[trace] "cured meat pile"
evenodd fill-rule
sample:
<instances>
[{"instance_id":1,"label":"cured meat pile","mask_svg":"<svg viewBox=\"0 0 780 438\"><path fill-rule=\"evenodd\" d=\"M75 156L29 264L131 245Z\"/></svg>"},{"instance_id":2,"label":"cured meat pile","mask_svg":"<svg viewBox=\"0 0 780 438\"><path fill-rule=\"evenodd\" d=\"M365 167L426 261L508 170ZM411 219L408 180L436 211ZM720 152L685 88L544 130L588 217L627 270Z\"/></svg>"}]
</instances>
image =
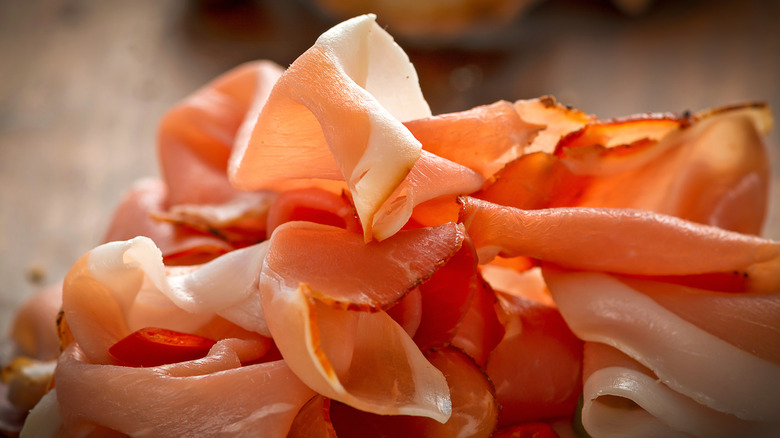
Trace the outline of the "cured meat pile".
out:
<instances>
[{"instance_id":1,"label":"cured meat pile","mask_svg":"<svg viewBox=\"0 0 780 438\"><path fill-rule=\"evenodd\" d=\"M772 115L764 104L747 104L691 114L649 114L604 122L547 97L488 105L432 117L408 58L370 14L347 20L325 33L286 70L268 61L246 64L224 74L171 110L162 121L158 143L162 179L139 182L123 198L103 243L76 262L61 285L20 311L14 330L19 347L33 357L57 356L53 382L28 416L22 436L228 436L303 437L414 436L455 437L564 436L585 431L592 436L776 436L780 431L780 242L759 238L766 210L770 172L762 137L771 129ZM40 329L57 314L60 295L59 346Z\"/></svg>"}]
</instances>

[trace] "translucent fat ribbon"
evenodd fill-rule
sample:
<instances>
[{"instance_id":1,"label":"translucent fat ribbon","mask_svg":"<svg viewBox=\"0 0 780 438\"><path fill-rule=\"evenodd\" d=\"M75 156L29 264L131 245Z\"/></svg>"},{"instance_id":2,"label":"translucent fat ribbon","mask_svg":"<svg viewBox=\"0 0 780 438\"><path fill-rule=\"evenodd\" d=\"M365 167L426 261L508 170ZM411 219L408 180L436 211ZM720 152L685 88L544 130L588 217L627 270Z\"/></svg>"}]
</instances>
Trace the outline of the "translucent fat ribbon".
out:
<instances>
[{"instance_id":1,"label":"translucent fat ribbon","mask_svg":"<svg viewBox=\"0 0 780 438\"><path fill-rule=\"evenodd\" d=\"M135 330L146 327L158 327L189 333L203 333L216 340L226 337L237 336L257 339L267 332L259 303L258 280L268 244L262 244L231 252L203 265L179 268L165 268L160 251L149 238L139 237L132 240L113 242L99 246L77 261L66 277L63 287L63 310L68 326L89 360L95 363L112 363L108 353L109 347ZM220 323L220 315L234 322L230 324Z\"/></svg>"},{"instance_id":2,"label":"translucent fat ribbon","mask_svg":"<svg viewBox=\"0 0 780 438\"><path fill-rule=\"evenodd\" d=\"M739 430L759 436L774 436L780 429L776 414L780 389L780 364L775 350L761 346L778 344L780 330L775 317L778 306L778 294L734 294L711 292L671 284L592 272L574 272L545 268L545 279L567 323L579 338L606 346L586 348L584 425L592 433L616 434L633 422L637 436L649 436L665 428L699 436L726 436ZM721 309L714 315L733 332L715 336L700 319L689 317L697 310L684 308L698 302ZM762 332L763 336L749 338L738 333L745 330ZM680 298L670 301L672 295Z\"/></svg>"},{"instance_id":3,"label":"translucent fat ribbon","mask_svg":"<svg viewBox=\"0 0 780 438\"><path fill-rule=\"evenodd\" d=\"M743 435L757 437L769 437L776 436L780 427L779 423L749 421L741 419L736 416L711 409L684 395L669 388L648 369L614 348L598 343L585 343L585 359L584 400L582 412L582 422L587 431L595 436L613 437L629 435L633 437L689 437L724 438Z\"/></svg>"}]
</instances>

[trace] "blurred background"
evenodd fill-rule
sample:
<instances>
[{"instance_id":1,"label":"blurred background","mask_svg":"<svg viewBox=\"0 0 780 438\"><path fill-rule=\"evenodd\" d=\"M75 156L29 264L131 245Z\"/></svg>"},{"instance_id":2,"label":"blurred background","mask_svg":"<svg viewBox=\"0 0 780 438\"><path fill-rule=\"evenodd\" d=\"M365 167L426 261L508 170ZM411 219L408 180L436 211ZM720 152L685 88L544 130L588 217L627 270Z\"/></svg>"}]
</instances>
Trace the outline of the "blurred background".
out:
<instances>
[{"instance_id":1,"label":"blurred background","mask_svg":"<svg viewBox=\"0 0 780 438\"><path fill-rule=\"evenodd\" d=\"M60 280L76 259L101 242L107 223L124 190L138 178L156 175L155 138L158 121L170 106L220 73L248 60L269 59L286 66L312 44L318 35L342 19L369 10L377 12L378 20L409 54L419 72L422 88L435 113L457 111L503 99L510 101L552 94L560 101L604 118L647 112L679 112L753 100L767 101L780 113L780 1L680 0L471 0L451 1L250 0L87 1L81 0L0 1L0 251L0 335L5 333L15 306L41 286ZM780 178L774 177L771 209L766 235L780 240ZM780 172L777 130L768 138L775 172ZM437 8L446 3L460 5L455 11L443 12Z\"/></svg>"}]
</instances>

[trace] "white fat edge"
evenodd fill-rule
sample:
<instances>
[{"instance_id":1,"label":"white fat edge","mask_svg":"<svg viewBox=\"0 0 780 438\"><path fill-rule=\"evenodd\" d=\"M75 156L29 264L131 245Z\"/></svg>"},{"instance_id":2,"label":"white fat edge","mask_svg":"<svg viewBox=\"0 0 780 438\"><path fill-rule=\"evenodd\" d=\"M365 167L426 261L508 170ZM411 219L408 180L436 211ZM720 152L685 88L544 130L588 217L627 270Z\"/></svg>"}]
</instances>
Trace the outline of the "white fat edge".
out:
<instances>
[{"instance_id":1,"label":"white fat edge","mask_svg":"<svg viewBox=\"0 0 780 438\"><path fill-rule=\"evenodd\" d=\"M394 40L392 36L378 25L374 14L365 14L342 22L324 33L315 41L315 46L322 47L336 59L343 70L356 84L367 91L395 118L402 122L432 116L431 110L422 93L417 72L406 53Z\"/></svg>"},{"instance_id":2,"label":"white fat edge","mask_svg":"<svg viewBox=\"0 0 780 438\"><path fill-rule=\"evenodd\" d=\"M369 115L370 131L368 141L365 151L356 164L350 175L346 175L353 197L353 201L362 225L368 238L372 232L374 218L379 210L386 208L385 203L403 182L422 153L422 145L402 124L385 113L372 111ZM402 214L395 222L404 224L411 215L412 211L407 201L401 210Z\"/></svg>"},{"instance_id":3,"label":"white fat edge","mask_svg":"<svg viewBox=\"0 0 780 438\"><path fill-rule=\"evenodd\" d=\"M168 277L169 291L161 290L184 309L194 313L203 312L215 312L229 307L243 301L254 293L258 293L257 285L265 257L268 251L270 240L258 244L229 252L203 265L198 269L186 275Z\"/></svg>"},{"instance_id":4,"label":"white fat edge","mask_svg":"<svg viewBox=\"0 0 780 438\"><path fill-rule=\"evenodd\" d=\"M148 304L153 304L156 295L161 294L177 307L193 314L200 314L206 319L216 312L241 302L257 291L257 283L268 246L266 242L230 252L183 274L167 277L161 253L151 239L144 237L137 237L128 241L107 243L96 248L89 255L89 269L92 276L108 288L119 302L126 315L131 314L136 300L140 297ZM164 300L156 303L162 310Z\"/></svg>"},{"instance_id":5,"label":"white fat edge","mask_svg":"<svg viewBox=\"0 0 780 438\"><path fill-rule=\"evenodd\" d=\"M390 35L379 27L373 14L368 14L345 21L323 34L315 43L331 56L346 76L370 95L361 97L369 110L370 133L365 151L349 175L341 169L353 192L354 202L366 234L366 239L370 240L373 217L411 169L413 164L421 154L422 146L401 122L432 115L430 109L422 94L416 72L404 51L395 43ZM411 215L411 209L404 214Z\"/></svg>"},{"instance_id":6,"label":"white fat edge","mask_svg":"<svg viewBox=\"0 0 780 438\"><path fill-rule=\"evenodd\" d=\"M271 338L272 336L266 321L259 292L250 295L246 299L231 306L218 311L216 314L246 330L256 332L266 337Z\"/></svg>"},{"instance_id":7,"label":"white fat edge","mask_svg":"<svg viewBox=\"0 0 780 438\"><path fill-rule=\"evenodd\" d=\"M653 371L670 388L714 409L748 420L761 421L776 417L780 399L780 366L752 355L699 328L660 305L649 297L605 273L581 272L551 275L547 270L544 276L562 315L572 330L580 339L607 344L616 348ZM633 324L626 325L623 321L629 314ZM599 291L598 299L589 291Z\"/></svg>"},{"instance_id":8,"label":"white fat edge","mask_svg":"<svg viewBox=\"0 0 780 438\"><path fill-rule=\"evenodd\" d=\"M594 436L610 437L614 436L649 437L689 437L725 438L744 435L759 437L777 436L780 431L780 423L765 423L743 420L731 415L711 409L671 389L658 380L637 370L617 366L601 368L589 376L584 385L584 399L582 417L583 426ZM599 399L611 396L628 400L626 408L614 403L604 403ZM632 407L633 402L642 409Z\"/></svg>"}]
</instances>

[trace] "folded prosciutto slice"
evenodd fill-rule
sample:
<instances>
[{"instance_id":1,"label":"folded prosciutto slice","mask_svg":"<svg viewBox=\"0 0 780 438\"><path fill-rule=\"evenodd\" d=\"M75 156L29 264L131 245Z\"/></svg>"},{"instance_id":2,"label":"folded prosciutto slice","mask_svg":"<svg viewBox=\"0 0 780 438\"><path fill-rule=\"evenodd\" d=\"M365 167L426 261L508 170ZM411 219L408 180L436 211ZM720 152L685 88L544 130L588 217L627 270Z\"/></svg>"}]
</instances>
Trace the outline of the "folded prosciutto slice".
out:
<instances>
[{"instance_id":1,"label":"folded prosciutto slice","mask_svg":"<svg viewBox=\"0 0 780 438\"><path fill-rule=\"evenodd\" d=\"M374 436L391 437L418 436L436 438L444 438L456 436L482 438L493 436L499 407L496 402L492 385L482 369L477 366L468 355L452 347L447 347L440 349L433 349L425 357L446 376L452 399L452 415L446 423L440 423L428 418L413 416L389 416L360 411L349 406L320 396L314 397L301 410L293 423L288 438L309 438L313 437L330 438L338 437L343 438Z\"/></svg>"},{"instance_id":2,"label":"folded prosciutto slice","mask_svg":"<svg viewBox=\"0 0 780 438\"><path fill-rule=\"evenodd\" d=\"M89 361L76 342L71 344L60 357L55 376L57 386L54 392L63 424L69 436L106 435L114 431L137 437L172 436L229 436L250 437L257 436L258 430L268 437L284 437L298 411L314 393L297 378L283 360L243 366L241 361L258 354L251 342L230 339L219 342L204 359L157 367L139 368L95 364ZM30 422L24 427L33 428L35 423ZM182 419L182 412L188 412L187 419Z\"/></svg>"},{"instance_id":3,"label":"folded prosciutto slice","mask_svg":"<svg viewBox=\"0 0 780 438\"><path fill-rule=\"evenodd\" d=\"M164 259L167 264L193 264L210 260L233 249L232 245L223 239L193 227L179 225L174 222L158 218L166 209L167 188L163 182L155 179L145 179L137 182L127 191L114 213L112 220L104 237L104 242L129 240L137 236L144 236L152 239L160 250Z\"/></svg>"},{"instance_id":4,"label":"folded prosciutto slice","mask_svg":"<svg viewBox=\"0 0 780 438\"><path fill-rule=\"evenodd\" d=\"M364 229L371 230L373 217L420 156L421 145L400 122L430 115L430 111L420 91L416 73L405 54L376 23L373 16L367 15L349 20L324 33L313 46L294 62L280 78L258 118L251 136L232 156L230 174L233 185L242 188L278 187L286 180L300 178L342 179L347 182Z\"/></svg>"},{"instance_id":5,"label":"folded prosciutto slice","mask_svg":"<svg viewBox=\"0 0 780 438\"><path fill-rule=\"evenodd\" d=\"M125 195L115 212L104 241L127 240L140 235L152 238L162 250L167 263L188 264L204 262L237 247L242 247L264 240L267 211L275 195L268 192L242 192L231 186L226 173L228 159L235 143L247 136L273 85L284 69L269 60L244 64L217 78L167 112L160 124L158 135L158 152L162 180L143 180L134 185Z\"/></svg>"},{"instance_id":6,"label":"folded prosciutto slice","mask_svg":"<svg viewBox=\"0 0 780 438\"><path fill-rule=\"evenodd\" d=\"M528 210L507 207L463 196L461 218L483 262L488 262L498 255L510 257L526 256L572 268L653 276L680 276L713 273L722 273L726 278L734 276L744 278L744 290L771 292L780 290L780 242L749 236L642 210L574 207Z\"/></svg>"},{"instance_id":7,"label":"folded prosciutto slice","mask_svg":"<svg viewBox=\"0 0 780 438\"><path fill-rule=\"evenodd\" d=\"M608 349L591 348L585 363L593 366L585 373L583 426L597 436L654 436L686 433L695 436L728 436L736 431L748 431L756 436L775 436L780 430L776 409L780 380L780 282L780 243L652 213L623 209L561 208L531 210L511 208L463 197L461 217L479 252L489 261L494 254L511 257L526 256L542 261L545 281L565 321L579 338L611 346L619 352L613 355ZM556 265L582 271L565 271Z\"/></svg>"},{"instance_id":8,"label":"folded prosciutto slice","mask_svg":"<svg viewBox=\"0 0 780 438\"><path fill-rule=\"evenodd\" d=\"M284 70L275 63L265 61L250 63L240 66L221 76L193 94L166 114L161 122L158 135L158 149L161 173L168 188L167 206L185 204L220 204L240 193L231 186L226 176L228 160L235 144L244 142L251 129L258 114L265 104L273 86Z\"/></svg>"},{"instance_id":9,"label":"folded prosciutto slice","mask_svg":"<svg viewBox=\"0 0 780 438\"><path fill-rule=\"evenodd\" d=\"M63 286L63 313L70 331L85 355L92 362L105 364L114 363L108 352L109 347L134 331L146 327L156 327L218 338L236 336L262 341L267 330L261 313L259 317L253 311L261 311L256 286L268 244L262 244L231 252L206 264L190 267L168 268L163 265L160 251L149 238L138 237L129 241L108 243L96 248L80 259L68 273ZM232 322L226 324L221 315ZM242 311L234 310L240 306Z\"/></svg>"},{"instance_id":10,"label":"folded prosciutto slice","mask_svg":"<svg viewBox=\"0 0 780 438\"><path fill-rule=\"evenodd\" d=\"M531 124L521 118L514 105L505 101L500 101L491 105L479 106L466 111L441 115L408 121L404 124L421 143L424 149L439 156L463 165L476 171L486 178L490 177L508 162L518 158L540 131L544 130L547 126Z\"/></svg>"},{"instance_id":11,"label":"folded prosciutto slice","mask_svg":"<svg viewBox=\"0 0 780 438\"><path fill-rule=\"evenodd\" d=\"M356 438L374 435L393 437L418 436L422 437L443 438L457 436L477 438L486 438L492 436L496 425L499 408L494 395L492 384L482 369L478 367L468 355L452 347L448 347L430 351L425 357L446 376L452 399L452 415L446 423L439 423L428 418L407 416L384 416L358 411L340 403L330 403L329 414L336 436L343 438Z\"/></svg>"},{"instance_id":12,"label":"folded prosciutto slice","mask_svg":"<svg viewBox=\"0 0 780 438\"><path fill-rule=\"evenodd\" d=\"M772 126L770 110L764 104L746 104L693 115L646 115L608 121L593 121L560 139L553 151L529 153L510 163L496 174L494 182L474 196L501 205L527 209L572 206L631 208L649 210L744 233L760 234L767 206L769 180L768 157L762 138Z\"/></svg>"},{"instance_id":13,"label":"folded prosciutto slice","mask_svg":"<svg viewBox=\"0 0 780 438\"><path fill-rule=\"evenodd\" d=\"M442 373L429 364L407 332L382 309L389 307L434 273L436 269L458 251L464 238L462 228L454 224L404 231L384 241L365 244L359 235L334 227L303 222L291 222L275 229L260 281L263 307L271 334L284 359L300 378L319 393L362 410L381 414L426 416L443 423L449 418L452 408L447 383Z\"/></svg>"},{"instance_id":14,"label":"folded prosciutto slice","mask_svg":"<svg viewBox=\"0 0 780 438\"><path fill-rule=\"evenodd\" d=\"M558 149L564 165L579 177L588 176L593 180L580 196L578 206L640 208L744 233L760 234L766 213L769 182L768 154L762 139L771 127L771 116L767 107L760 103L725 108L719 111L684 117L634 119L592 124L559 144Z\"/></svg>"},{"instance_id":15,"label":"folded prosciutto slice","mask_svg":"<svg viewBox=\"0 0 780 438\"><path fill-rule=\"evenodd\" d=\"M780 386L780 292L736 294L710 291L662 282L587 272L569 272L547 268L545 278L564 318L579 337L593 343L586 348L583 424L588 431L596 436L681 436L722 437L742 435L770 437L780 433L780 420L777 416Z\"/></svg>"},{"instance_id":16,"label":"folded prosciutto slice","mask_svg":"<svg viewBox=\"0 0 780 438\"><path fill-rule=\"evenodd\" d=\"M344 180L350 192L367 240L387 238L403 227L410 216L414 205L439 196L471 192L479 188L484 180L477 172L430 153L423 155L421 143L401 122L431 116L430 110L420 91L416 72L405 54L376 22L374 15L364 15L341 23L320 36L314 45L296 60L279 79L257 119L250 137L233 151L230 160L229 176L234 186L243 189L280 189L311 180Z\"/></svg>"}]
</instances>

